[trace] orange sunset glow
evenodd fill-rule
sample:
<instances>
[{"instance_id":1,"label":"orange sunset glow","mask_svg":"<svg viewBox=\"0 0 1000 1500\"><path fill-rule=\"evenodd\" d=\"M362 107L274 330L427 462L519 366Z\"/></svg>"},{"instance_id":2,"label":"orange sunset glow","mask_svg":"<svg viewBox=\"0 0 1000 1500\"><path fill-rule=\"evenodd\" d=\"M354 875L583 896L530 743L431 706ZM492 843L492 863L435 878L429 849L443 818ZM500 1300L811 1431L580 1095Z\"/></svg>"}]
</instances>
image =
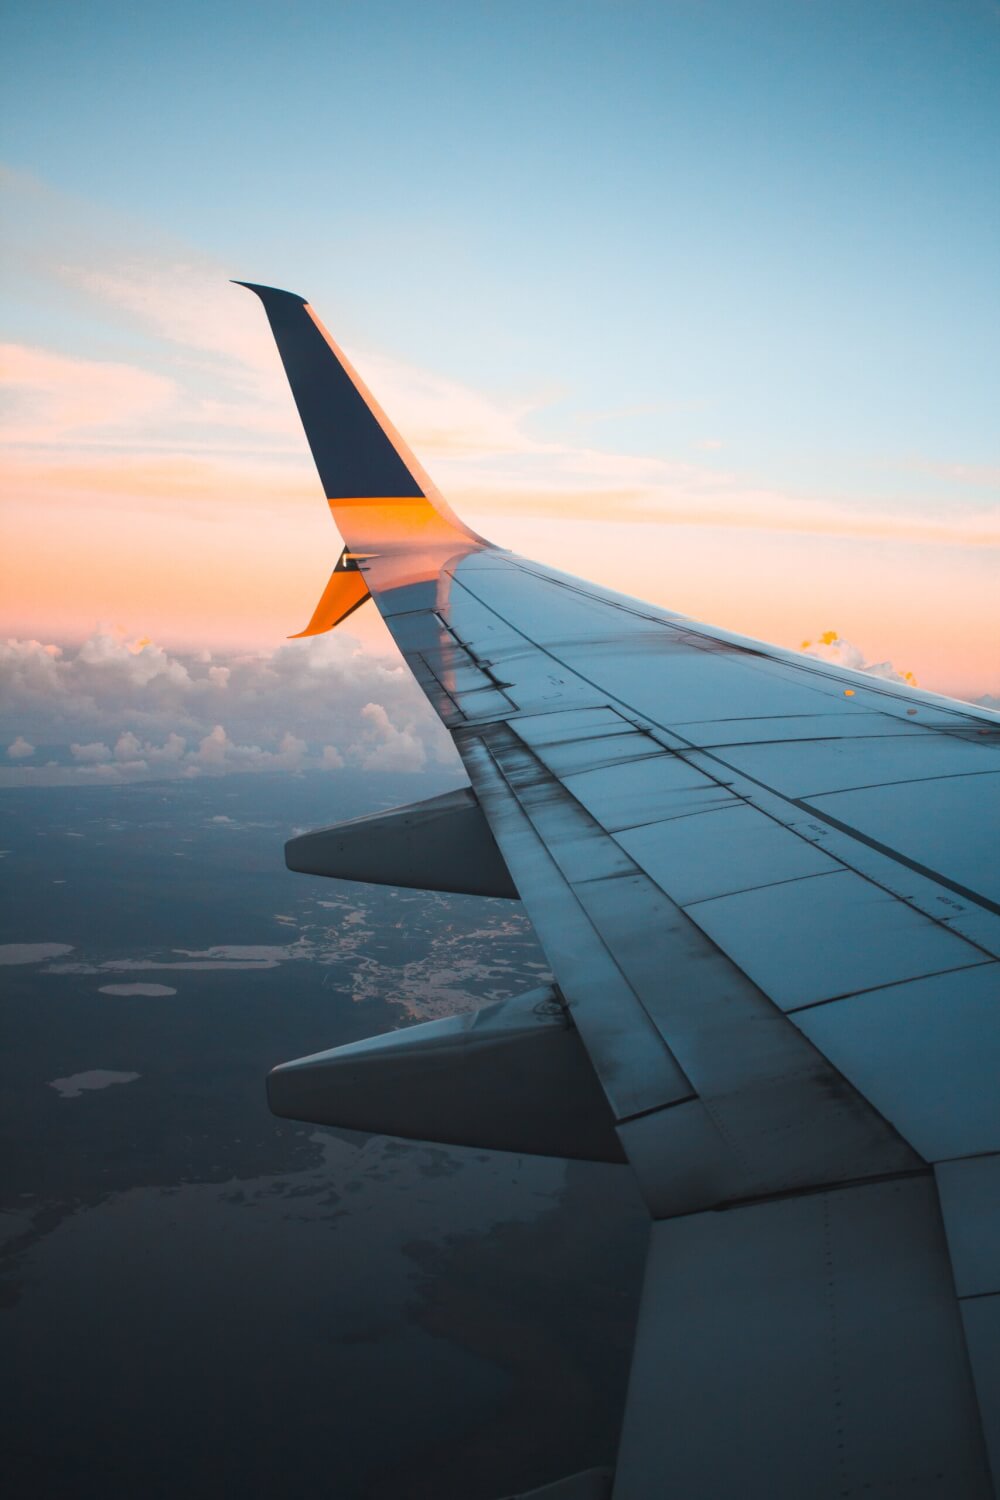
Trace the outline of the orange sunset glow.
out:
<instances>
[{"instance_id":1,"label":"orange sunset glow","mask_svg":"<svg viewBox=\"0 0 1000 1500\"><path fill-rule=\"evenodd\" d=\"M77 272L71 293L81 311L106 320L114 356L12 342L0 349L0 379L11 402L4 433L3 584L0 629L8 637L81 641L103 620L176 649L273 651L311 619L344 543L371 542L331 526L322 491L269 334L252 300L215 265L172 266L149 260L137 270ZM815 481L800 490L741 467L720 439L679 450L665 432L659 452L611 442L605 424L578 438L550 418L542 401L476 388L435 369L363 349L354 359L373 392L368 403L387 412L463 525L505 547L687 615L794 649L835 623L865 661L890 663L932 690L974 699L1000 690L1000 649L994 601L1000 554L1000 512L991 468L903 469L893 490L851 495ZM355 608L345 628L367 654L395 654L373 608ZM154 334L159 352L129 361L126 343ZM937 490L908 504L899 493L910 482ZM22 206L24 188L11 178L7 197Z\"/></svg>"},{"instance_id":2,"label":"orange sunset glow","mask_svg":"<svg viewBox=\"0 0 1000 1500\"><path fill-rule=\"evenodd\" d=\"M251 489L242 470L203 472L189 490L172 484L153 461L147 486L132 459L130 480L102 493L100 475L88 464L33 475L24 465L15 470L4 515L3 632L42 639L80 639L100 620L109 620L170 645L273 649L307 620L326 585L342 546L304 451L298 464L286 463L287 483L264 472ZM464 504L458 488L450 496L467 523L503 546L689 615L792 648L831 619L873 659L889 658L934 690L971 697L996 690L998 673L997 550L990 546L856 535L852 530L802 533L792 529L593 517L591 505L575 516L572 496L563 517L535 516L496 497L489 509ZM369 650L392 650L375 610L355 611L347 627Z\"/></svg>"}]
</instances>

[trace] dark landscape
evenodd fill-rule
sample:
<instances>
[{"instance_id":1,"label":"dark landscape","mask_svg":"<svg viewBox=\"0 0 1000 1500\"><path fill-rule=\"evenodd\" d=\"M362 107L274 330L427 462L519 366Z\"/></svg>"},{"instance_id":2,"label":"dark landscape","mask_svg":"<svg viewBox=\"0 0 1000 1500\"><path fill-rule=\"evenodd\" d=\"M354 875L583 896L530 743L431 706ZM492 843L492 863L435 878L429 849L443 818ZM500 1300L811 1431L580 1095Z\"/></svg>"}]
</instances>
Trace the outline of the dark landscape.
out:
<instances>
[{"instance_id":1,"label":"dark landscape","mask_svg":"<svg viewBox=\"0 0 1000 1500\"><path fill-rule=\"evenodd\" d=\"M263 1078L278 1061L522 992L546 980L546 965L517 903L355 885L289 874L281 845L292 832L446 790L441 776L342 772L198 779L106 788L45 788L0 792L3 968L7 1037L3 1053L3 1443L8 1495L335 1495L340 1500L486 1500L613 1459L641 1275L646 1219L627 1170L369 1137L275 1119L267 1111Z\"/></svg>"}]
</instances>

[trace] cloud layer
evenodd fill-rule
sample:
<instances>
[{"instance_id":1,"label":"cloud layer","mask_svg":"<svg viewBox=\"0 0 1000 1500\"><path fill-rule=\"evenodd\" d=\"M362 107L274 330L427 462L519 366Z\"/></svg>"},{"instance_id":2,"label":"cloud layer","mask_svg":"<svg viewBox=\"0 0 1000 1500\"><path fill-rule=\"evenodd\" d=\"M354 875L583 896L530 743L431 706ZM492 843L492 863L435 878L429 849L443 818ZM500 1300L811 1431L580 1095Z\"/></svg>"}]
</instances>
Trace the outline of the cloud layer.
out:
<instances>
[{"instance_id":1,"label":"cloud layer","mask_svg":"<svg viewBox=\"0 0 1000 1500\"><path fill-rule=\"evenodd\" d=\"M420 771L431 762L449 762L455 757L451 744L405 668L359 651L351 638L338 635L291 643L268 655L173 655L146 638L128 639L122 631L103 627L77 647L13 639L0 646L0 688L7 764L0 766L0 785L113 783L163 777L215 776L236 772L350 767L384 771Z\"/></svg>"},{"instance_id":2,"label":"cloud layer","mask_svg":"<svg viewBox=\"0 0 1000 1500\"><path fill-rule=\"evenodd\" d=\"M288 643L271 654L172 654L148 638L128 639L123 631L103 626L77 647L19 639L0 644L0 744L7 747L0 765L0 786L121 783L141 780L311 769L417 772L435 764L459 764L452 743L404 666L360 650L349 636L338 634ZM888 680L914 683L913 674L888 662L868 662L863 651L831 630L801 648L823 659Z\"/></svg>"}]
</instances>

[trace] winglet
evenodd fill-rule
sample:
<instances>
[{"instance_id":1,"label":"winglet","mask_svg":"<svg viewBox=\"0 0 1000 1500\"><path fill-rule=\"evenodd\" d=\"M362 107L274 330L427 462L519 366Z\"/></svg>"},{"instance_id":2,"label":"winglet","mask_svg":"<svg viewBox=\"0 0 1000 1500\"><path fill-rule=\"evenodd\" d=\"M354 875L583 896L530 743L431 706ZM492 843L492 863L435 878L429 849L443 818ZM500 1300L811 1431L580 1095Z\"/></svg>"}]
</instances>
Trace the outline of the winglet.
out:
<instances>
[{"instance_id":1,"label":"winglet","mask_svg":"<svg viewBox=\"0 0 1000 1500\"><path fill-rule=\"evenodd\" d=\"M422 497L424 489L363 394L357 377L322 329L305 299L291 292L249 283L238 283L255 292L265 308L327 498L388 497Z\"/></svg>"},{"instance_id":2,"label":"winglet","mask_svg":"<svg viewBox=\"0 0 1000 1500\"><path fill-rule=\"evenodd\" d=\"M324 490L339 526L350 546L406 544L411 538L484 542L457 518L306 301L295 293L237 280L260 298L270 323Z\"/></svg>"}]
</instances>

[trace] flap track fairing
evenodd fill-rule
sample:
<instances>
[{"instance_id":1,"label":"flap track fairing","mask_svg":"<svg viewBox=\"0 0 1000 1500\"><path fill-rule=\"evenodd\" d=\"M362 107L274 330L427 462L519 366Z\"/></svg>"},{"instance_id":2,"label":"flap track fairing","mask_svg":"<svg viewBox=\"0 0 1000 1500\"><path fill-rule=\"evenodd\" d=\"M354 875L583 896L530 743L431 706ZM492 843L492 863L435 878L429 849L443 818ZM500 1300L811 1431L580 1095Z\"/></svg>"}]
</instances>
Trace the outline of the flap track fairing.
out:
<instances>
[{"instance_id":1,"label":"flap track fairing","mask_svg":"<svg viewBox=\"0 0 1000 1500\"><path fill-rule=\"evenodd\" d=\"M284 845L287 868L297 872L374 883L458 893L516 898L518 893L472 788L462 789L383 813L364 816L296 837Z\"/></svg>"},{"instance_id":2,"label":"flap track fairing","mask_svg":"<svg viewBox=\"0 0 1000 1500\"><path fill-rule=\"evenodd\" d=\"M420 1024L286 1063L273 1070L268 1078L269 1105L275 1115L320 1124L439 1143L588 1160L625 1162L611 1111L587 1053L556 990L548 987L469 1013Z\"/></svg>"}]
</instances>

